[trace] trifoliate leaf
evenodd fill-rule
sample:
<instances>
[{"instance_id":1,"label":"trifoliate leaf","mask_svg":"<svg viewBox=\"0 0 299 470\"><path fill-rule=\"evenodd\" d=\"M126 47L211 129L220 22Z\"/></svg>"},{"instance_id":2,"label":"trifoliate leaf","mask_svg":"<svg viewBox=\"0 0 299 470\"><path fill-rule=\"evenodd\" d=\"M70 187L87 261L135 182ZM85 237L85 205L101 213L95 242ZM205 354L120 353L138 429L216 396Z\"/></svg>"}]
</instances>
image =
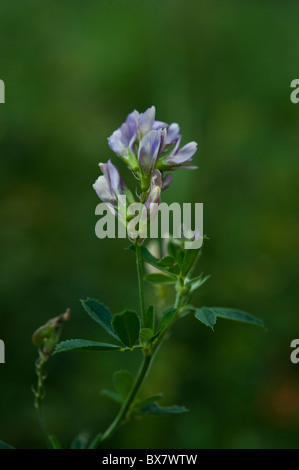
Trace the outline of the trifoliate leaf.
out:
<instances>
[{"instance_id":1,"label":"trifoliate leaf","mask_svg":"<svg viewBox=\"0 0 299 470\"><path fill-rule=\"evenodd\" d=\"M114 316L112 322L113 327L121 341L130 348L132 348L138 338L140 329L140 320L136 312L132 310L126 310L121 313Z\"/></svg>"},{"instance_id":2,"label":"trifoliate leaf","mask_svg":"<svg viewBox=\"0 0 299 470\"><path fill-rule=\"evenodd\" d=\"M110 335L116 339L119 339L112 325L112 316L108 308L98 301L93 299L88 298L85 300L80 300L85 310L90 316L93 320L102 326Z\"/></svg>"}]
</instances>

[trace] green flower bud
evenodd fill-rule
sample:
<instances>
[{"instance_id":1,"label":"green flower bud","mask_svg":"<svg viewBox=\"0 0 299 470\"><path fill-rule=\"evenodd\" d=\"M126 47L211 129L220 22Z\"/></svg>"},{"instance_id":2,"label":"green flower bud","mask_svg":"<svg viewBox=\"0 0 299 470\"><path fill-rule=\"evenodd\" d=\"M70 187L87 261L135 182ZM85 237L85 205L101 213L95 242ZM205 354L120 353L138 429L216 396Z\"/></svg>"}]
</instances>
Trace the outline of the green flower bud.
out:
<instances>
[{"instance_id":1,"label":"green flower bud","mask_svg":"<svg viewBox=\"0 0 299 470\"><path fill-rule=\"evenodd\" d=\"M34 332L32 337L32 341L34 345L38 346L41 356L45 362L49 357L53 351L60 338L62 324L69 320L70 316L70 311L68 308L65 313L57 317L52 318L45 324L40 327Z\"/></svg>"}]
</instances>

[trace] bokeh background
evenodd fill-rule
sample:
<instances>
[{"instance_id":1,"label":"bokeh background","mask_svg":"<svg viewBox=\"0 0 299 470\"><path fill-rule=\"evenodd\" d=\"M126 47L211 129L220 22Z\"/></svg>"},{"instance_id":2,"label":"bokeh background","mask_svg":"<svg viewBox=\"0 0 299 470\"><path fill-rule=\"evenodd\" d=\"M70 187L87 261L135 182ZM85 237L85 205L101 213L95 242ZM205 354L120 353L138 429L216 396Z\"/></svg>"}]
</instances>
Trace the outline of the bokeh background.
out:
<instances>
[{"instance_id":1,"label":"bokeh background","mask_svg":"<svg viewBox=\"0 0 299 470\"><path fill-rule=\"evenodd\" d=\"M94 234L96 197L91 185L99 175L98 162L109 158L121 168L127 182L133 182L125 168L108 148L107 138L134 108L142 112L154 103L158 119L180 123L184 143L195 139L200 145L195 160L200 168L195 172L181 170L174 173L174 184L165 194L165 202L204 202L204 230L208 236L198 270L213 276L194 297L194 304L239 307L263 318L268 331L219 319L214 333L190 316L177 324L155 363L143 392L164 392L163 405L186 405L191 412L180 416L148 417L120 429L106 446L115 448L296 448L299 443L299 366L290 362L290 341L299 336L298 301L298 136L299 106L290 102L290 82L298 76L299 29L298 24L299 5L295 2L263 1L154 0L136 1L16 1L2 0L0 20L1 79L6 83L6 103L0 105L1 197L1 290L0 337L6 344L6 365L0 365L0 438L20 448L44 447L30 387L35 383L34 363L37 353L31 342L32 331L70 306L73 318L63 331L63 339L75 337L104 341L108 339L83 312L78 299L90 296L103 301L115 314L127 306L139 308L134 258L126 249L126 240L98 240ZM81 430L93 435L106 427L118 408L99 393L104 388L111 388L112 374L118 367L136 371L140 358L138 354L96 353L71 353L54 357L49 363L45 409L51 432L59 436L65 448ZM155 292L147 288L148 301Z\"/></svg>"}]
</instances>

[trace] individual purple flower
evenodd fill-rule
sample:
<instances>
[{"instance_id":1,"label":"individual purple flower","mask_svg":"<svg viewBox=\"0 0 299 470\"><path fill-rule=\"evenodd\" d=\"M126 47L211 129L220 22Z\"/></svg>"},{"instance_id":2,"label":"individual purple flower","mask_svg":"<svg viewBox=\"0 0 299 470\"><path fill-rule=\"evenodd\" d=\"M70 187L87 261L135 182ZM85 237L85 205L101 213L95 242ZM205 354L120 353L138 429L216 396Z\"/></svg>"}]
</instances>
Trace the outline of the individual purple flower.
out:
<instances>
[{"instance_id":1,"label":"individual purple flower","mask_svg":"<svg viewBox=\"0 0 299 470\"><path fill-rule=\"evenodd\" d=\"M197 149L197 142L191 142L180 148L180 144L182 136L180 134L180 128L177 123L173 123L168 126L165 137L164 142L163 148L160 153L159 161L157 161L156 168L159 168L161 170L173 170L179 168L183 168L194 169L198 167L186 165L192 161L192 157ZM172 145L174 147L171 149Z\"/></svg>"},{"instance_id":2,"label":"individual purple flower","mask_svg":"<svg viewBox=\"0 0 299 470\"><path fill-rule=\"evenodd\" d=\"M171 153L167 156L161 159L159 163L158 168L165 170L173 170L179 168L196 169L197 167L187 165L185 164L189 163L193 161L192 157L197 149L197 142L191 142L187 144L183 147L179 149L179 141L178 141Z\"/></svg>"},{"instance_id":3,"label":"individual purple flower","mask_svg":"<svg viewBox=\"0 0 299 470\"><path fill-rule=\"evenodd\" d=\"M179 142L181 138L181 134L180 136L179 133L180 129L178 124L176 123L171 123L167 129L167 134L165 140L165 146L169 146L177 144L177 142Z\"/></svg>"},{"instance_id":4,"label":"individual purple flower","mask_svg":"<svg viewBox=\"0 0 299 470\"><path fill-rule=\"evenodd\" d=\"M138 128L142 136L148 132L153 129L153 126L155 118L155 108L153 105L152 107L147 109L145 112L140 114L139 117L138 124Z\"/></svg>"},{"instance_id":5,"label":"individual purple flower","mask_svg":"<svg viewBox=\"0 0 299 470\"><path fill-rule=\"evenodd\" d=\"M156 112L155 106L153 106L149 108L143 113L139 113L138 125L139 135L142 137L145 133L150 131L151 130L158 130L164 128L168 126L168 124L164 122L155 120L155 116Z\"/></svg>"},{"instance_id":6,"label":"individual purple flower","mask_svg":"<svg viewBox=\"0 0 299 470\"><path fill-rule=\"evenodd\" d=\"M157 160L162 149L165 136L165 131L161 130L151 130L144 135L140 143L138 154L138 160L139 166L145 175L149 175L155 166Z\"/></svg>"},{"instance_id":7,"label":"individual purple flower","mask_svg":"<svg viewBox=\"0 0 299 470\"><path fill-rule=\"evenodd\" d=\"M119 201L124 204L124 194L127 188L117 168L112 164L110 159L107 164L100 163L99 165L103 173L96 181L93 186L99 198L104 202L110 204L114 207L117 207Z\"/></svg>"},{"instance_id":8,"label":"individual purple flower","mask_svg":"<svg viewBox=\"0 0 299 470\"><path fill-rule=\"evenodd\" d=\"M108 144L113 151L125 161L129 164L133 165L132 157L134 154L134 145L136 141L137 137L138 125L139 113L136 111L134 111L127 116L125 123L122 124L120 128L115 131L108 139Z\"/></svg>"},{"instance_id":9,"label":"individual purple flower","mask_svg":"<svg viewBox=\"0 0 299 470\"><path fill-rule=\"evenodd\" d=\"M152 218L156 215L160 201L162 188L162 175L160 171L158 170L153 170L151 178L150 189L147 199L145 203L145 206L147 210L148 217Z\"/></svg>"}]
</instances>

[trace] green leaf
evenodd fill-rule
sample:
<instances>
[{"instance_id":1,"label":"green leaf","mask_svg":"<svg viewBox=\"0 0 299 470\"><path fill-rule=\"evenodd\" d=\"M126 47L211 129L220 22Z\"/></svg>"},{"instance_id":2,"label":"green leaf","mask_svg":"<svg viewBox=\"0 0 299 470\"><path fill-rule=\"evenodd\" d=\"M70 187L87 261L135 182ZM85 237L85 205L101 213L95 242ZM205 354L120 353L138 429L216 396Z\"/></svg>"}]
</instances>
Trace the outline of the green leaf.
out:
<instances>
[{"instance_id":1,"label":"green leaf","mask_svg":"<svg viewBox=\"0 0 299 470\"><path fill-rule=\"evenodd\" d=\"M180 273L180 268L177 263L176 259L172 256L165 256L158 261L158 265L166 268L169 273L178 274Z\"/></svg>"},{"instance_id":2,"label":"green leaf","mask_svg":"<svg viewBox=\"0 0 299 470\"><path fill-rule=\"evenodd\" d=\"M237 309L229 308L211 307L211 308L215 313L217 317L248 323L263 327L264 327L264 321L246 312Z\"/></svg>"},{"instance_id":3,"label":"green leaf","mask_svg":"<svg viewBox=\"0 0 299 470\"><path fill-rule=\"evenodd\" d=\"M52 435L50 435L49 438L50 444L52 449L62 449L62 446L60 442L56 436Z\"/></svg>"},{"instance_id":4,"label":"green leaf","mask_svg":"<svg viewBox=\"0 0 299 470\"><path fill-rule=\"evenodd\" d=\"M167 250L170 256L171 256L177 260L178 253L182 250L182 241L180 240L174 239L172 238L168 240L167 246Z\"/></svg>"},{"instance_id":5,"label":"green leaf","mask_svg":"<svg viewBox=\"0 0 299 470\"><path fill-rule=\"evenodd\" d=\"M70 447L70 449L86 449L88 438L87 434L81 433L83 434L79 434L73 441Z\"/></svg>"},{"instance_id":6,"label":"green leaf","mask_svg":"<svg viewBox=\"0 0 299 470\"><path fill-rule=\"evenodd\" d=\"M154 332L155 324L155 317L154 306L150 305L146 311L145 317L144 320L144 327L152 329Z\"/></svg>"},{"instance_id":7,"label":"green leaf","mask_svg":"<svg viewBox=\"0 0 299 470\"><path fill-rule=\"evenodd\" d=\"M175 314L176 314L177 310L176 308L171 308L167 310L166 310L159 323L157 327L157 333L159 333L164 330L172 319Z\"/></svg>"},{"instance_id":8,"label":"green leaf","mask_svg":"<svg viewBox=\"0 0 299 470\"><path fill-rule=\"evenodd\" d=\"M203 307L199 309L196 309L195 316L196 318L207 326L214 330L214 326L216 322L216 316L215 312L211 309L206 307Z\"/></svg>"},{"instance_id":9,"label":"green leaf","mask_svg":"<svg viewBox=\"0 0 299 470\"><path fill-rule=\"evenodd\" d=\"M200 251L199 249L186 249L185 252L183 261L182 266L182 275L185 276L186 276L192 267L195 262L196 262L198 255Z\"/></svg>"},{"instance_id":10,"label":"green leaf","mask_svg":"<svg viewBox=\"0 0 299 470\"><path fill-rule=\"evenodd\" d=\"M159 270L169 273L169 271L163 266L159 265L159 262L160 260L156 258L150 253L148 249L143 246L141 246L141 256L143 260L153 266ZM135 253L136 252L136 248L135 245L130 245L128 249L133 252Z\"/></svg>"},{"instance_id":11,"label":"green leaf","mask_svg":"<svg viewBox=\"0 0 299 470\"><path fill-rule=\"evenodd\" d=\"M141 340L145 342L149 341L153 336L154 334L152 329L150 328L143 328L142 330L141 328L139 335Z\"/></svg>"},{"instance_id":12,"label":"green leaf","mask_svg":"<svg viewBox=\"0 0 299 470\"><path fill-rule=\"evenodd\" d=\"M235 309L230 308L210 307L203 307L196 310L195 317L202 322L213 329L213 327L218 317L237 321L242 322L249 323L263 327L265 326L262 320L246 312Z\"/></svg>"},{"instance_id":13,"label":"green leaf","mask_svg":"<svg viewBox=\"0 0 299 470\"><path fill-rule=\"evenodd\" d=\"M142 414L177 414L181 413L188 412L188 409L183 406L175 406L177 405L166 407L161 407L156 404L156 403L152 403L147 406L141 409Z\"/></svg>"},{"instance_id":14,"label":"green leaf","mask_svg":"<svg viewBox=\"0 0 299 470\"><path fill-rule=\"evenodd\" d=\"M128 371L126 370L120 370L116 372L115 372L113 376L113 383L116 390L120 397L124 400L127 396L131 390L134 380L134 375Z\"/></svg>"},{"instance_id":15,"label":"green leaf","mask_svg":"<svg viewBox=\"0 0 299 470\"><path fill-rule=\"evenodd\" d=\"M184 257L184 253L185 254L183 249L181 249L181 250L177 252L177 261L180 268L180 272L181 272L183 264Z\"/></svg>"},{"instance_id":16,"label":"green leaf","mask_svg":"<svg viewBox=\"0 0 299 470\"><path fill-rule=\"evenodd\" d=\"M96 351L121 350L121 346L117 345L98 342L80 339L74 339L61 342L56 346L54 353L55 354L62 352L69 351L77 350Z\"/></svg>"},{"instance_id":17,"label":"green leaf","mask_svg":"<svg viewBox=\"0 0 299 470\"><path fill-rule=\"evenodd\" d=\"M177 277L170 275L163 274L157 273L151 273L144 276L144 278L145 280L154 284L166 284L170 285L171 284L175 284L177 281Z\"/></svg>"},{"instance_id":18,"label":"green leaf","mask_svg":"<svg viewBox=\"0 0 299 470\"><path fill-rule=\"evenodd\" d=\"M211 276L209 275L203 277L201 273L201 275L192 279L190 279L186 282L186 286L190 288L190 292L192 292L194 291L203 285Z\"/></svg>"},{"instance_id":19,"label":"green leaf","mask_svg":"<svg viewBox=\"0 0 299 470\"><path fill-rule=\"evenodd\" d=\"M130 348L132 348L138 338L140 329L140 320L136 312L132 310L125 310L124 312L114 315L112 323L114 328L118 336L123 343Z\"/></svg>"},{"instance_id":20,"label":"green leaf","mask_svg":"<svg viewBox=\"0 0 299 470\"><path fill-rule=\"evenodd\" d=\"M12 445L7 444L0 440L0 449L15 449L15 447L11 446Z\"/></svg>"},{"instance_id":21,"label":"green leaf","mask_svg":"<svg viewBox=\"0 0 299 470\"><path fill-rule=\"evenodd\" d=\"M105 389L103 390L102 390L101 394L110 399L120 404L123 403L123 400L119 394L113 390Z\"/></svg>"},{"instance_id":22,"label":"green leaf","mask_svg":"<svg viewBox=\"0 0 299 470\"><path fill-rule=\"evenodd\" d=\"M177 264L176 264L172 267L167 268L169 273L175 275L181 274L180 273L181 270L179 265Z\"/></svg>"},{"instance_id":23,"label":"green leaf","mask_svg":"<svg viewBox=\"0 0 299 470\"><path fill-rule=\"evenodd\" d=\"M175 262L175 258L172 256L164 256L158 261L158 265L161 266L168 268L173 266Z\"/></svg>"},{"instance_id":24,"label":"green leaf","mask_svg":"<svg viewBox=\"0 0 299 470\"><path fill-rule=\"evenodd\" d=\"M101 303L96 300L89 298L85 300L80 300L85 310L90 316L93 320L102 326L110 335L116 339L119 339L112 325L112 316L109 310Z\"/></svg>"},{"instance_id":25,"label":"green leaf","mask_svg":"<svg viewBox=\"0 0 299 470\"><path fill-rule=\"evenodd\" d=\"M137 400L134 404L134 409L139 409L144 408L153 403L163 398L163 394L161 393L154 395L141 400Z\"/></svg>"}]
</instances>

